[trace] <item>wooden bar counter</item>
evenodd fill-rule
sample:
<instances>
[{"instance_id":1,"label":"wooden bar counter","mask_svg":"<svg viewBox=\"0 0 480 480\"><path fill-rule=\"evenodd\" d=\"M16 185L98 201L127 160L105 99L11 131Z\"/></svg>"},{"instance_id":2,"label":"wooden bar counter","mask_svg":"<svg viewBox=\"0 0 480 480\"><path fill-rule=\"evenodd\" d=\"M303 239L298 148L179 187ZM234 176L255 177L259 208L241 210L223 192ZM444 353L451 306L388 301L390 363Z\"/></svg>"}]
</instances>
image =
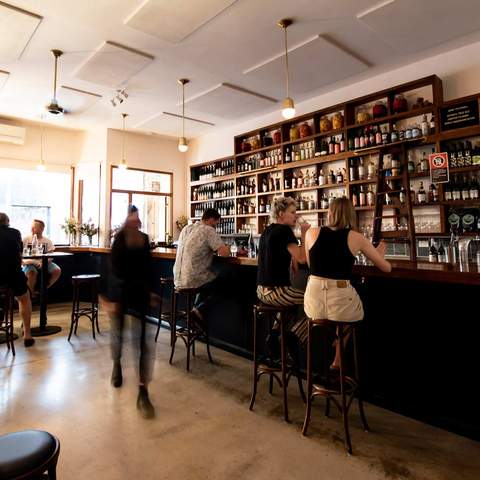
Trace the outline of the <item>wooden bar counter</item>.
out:
<instances>
[{"instance_id":1,"label":"wooden bar counter","mask_svg":"<svg viewBox=\"0 0 480 480\"><path fill-rule=\"evenodd\" d=\"M480 327L477 299L480 295L480 272L476 264L465 266L391 260L394 269L388 275L369 265L355 265L353 282L363 301L365 316L360 333L363 382L366 399L371 403L464 435L480 441L480 413L475 396L467 394L478 375L480 364L478 350ZM216 346L250 358L252 349L252 306L256 299L256 258L215 258L214 268L229 272L228 296L212 309L209 318L212 342ZM52 287L52 296L64 301L70 300L70 275L81 273L98 273L107 278L109 248L98 247L60 247L56 250L68 251L75 254L62 261L62 280ZM157 276L171 276L176 250L167 248L158 248L152 251ZM308 275L308 270L301 270L299 285L304 284Z\"/></svg>"}]
</instances>

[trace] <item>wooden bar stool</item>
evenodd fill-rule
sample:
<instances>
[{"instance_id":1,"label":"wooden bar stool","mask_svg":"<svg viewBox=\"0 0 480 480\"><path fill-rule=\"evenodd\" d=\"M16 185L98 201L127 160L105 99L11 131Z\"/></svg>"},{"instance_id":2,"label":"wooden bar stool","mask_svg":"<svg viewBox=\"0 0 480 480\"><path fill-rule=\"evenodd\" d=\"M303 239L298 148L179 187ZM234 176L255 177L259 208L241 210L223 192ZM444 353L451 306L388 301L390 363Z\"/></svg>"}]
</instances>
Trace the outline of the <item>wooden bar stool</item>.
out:
<instances>
[{"instance_id":1,"label":"wooden bar stool","mask_svg":"<svg viewBox=\"0 0 480 480\"><path fill-rule=\"evenodd\" d=\"M4 340L7 345L8 350L12 349L12 353L15 357L15 349L14 344L15 336L13 328L13 320L14 298L13 292L10 288L4 287L0 287L0 332L3 332Z\"/></svg>"},{"instance_id":2,"label":"wooden bar stool","mask_svg":"<svg viewBox=\"0 0 480 480\"><path fill-rule=\"evenodd\" d=\"M56 467L60 450L60 442L56 437L45 431L31 430L17 432L11 433L0 436L0 478L6 480L33 480L42 478L52 480L56 480Z\"/></svg>"},{"instance_id":3,"label":"wooden bar stool","mask_svg":"<svg viewBox=\"0 0 480 480\"><path fill-rule=\"evenodd\" d=\"M335 404L343 418L345 448L349 454L352 454L352 447L350 437L348 415L350 407L356 394L358 400L359 412L365 432L370 430L365 415L361 395L359 374L357 329L361 322L345 322L317 319L309 319L308 324L307 392L307 402L302 435L306 435L310 420L312 403L315 396L322 396L327 398L325 416L329 416L330 401ZM320 378L321 383L313 384L313 331L316 327L322 329L324 373ZM352 332L353 344L354 376L347 376L346 373L344 341L350 330ZM339 343L339 371L329 370L328 346L332 337Z\"/></svg>"},{"instance_id":4,"label":"wooden bar stool","mask_svg":"<svg viewBox=\"0 0 480 480\"><path fill-rule=\"evenodd\" d=\"M285 326L287 313L292 311L292 307L280 307L270 306L262 303L254 304L253 311L254 315L253 336L253 386L251 399L249 409L252 410L254 405L257 392L257 387L262 375L269 375L269 393L273 394L273 379L276 380L283 391L283 401L284 419L289 423L287 393L289 381L292 375L296 376L300 393L305 403L306 399L298 366L293 362L287 362L286 342L285 338L286 334ZM262 315L267 318L269 332L276 318L280 328L280 341L281 353L280 366L275 366L272 359L265 357L259 357L257 352L258 338L257 330L258 324L258 317Z\"/></svg>"},{"instance_id":5,"label":"wooden bar stool","mask_svg":"<svg viewBox=\"0 0 480 480\"><path fill-rule=\"evenodd\" d=\"M160 331L161 325L162 320L166 320L169 324L171 333L170 341L170 345L172 345L173 339L173 335L174 329L172 328L173 322L172 315L173 317L173 307L175 291L174 286L174 281L173 277L161 277L160 280L159 303L158 314L158 320L157 331L155 337L155 342L157 342L158 336ZM164 292L166 288L171 288L170 301L170 311L163 312L163 306Z\"/></svg>"},{"instance_id":6,"label":"wooden bar stool","mask_svg":"<svg viewBox=\"0 0 480 480\"><path fill-rule=\"evenodd\" d=\"M70 341L73 329L76 336L79 319L83 316L87 317L91 321L93 339L95 339L95 324L98 333L100 333L98 321L98 286L100 275L98 274L72 275L73 293L73 297L70 332L69 331L68 341ZM80 293L82 288L89 289L90 291L90 295L89 306L85 307L80 307Z\"/></svg>"},{"instance_id":7,"label":"wooden bar stool","mask_svg":"<svg viewBox=\"0 0 480 480\"><path fill-rule=\"evenodd\" d=\"M195 297L199 293L199 289L195 288L174 288L172 326L171 353L169 363L172 364L177 339L181 338L185 344L187 351L187 357L186 370L190 371L190 352L195 356L195 341L203 337L206 344L207 352L210 363L214 363L211 355L209 338L208 325L205 325L203 329L191 320L191 311ZM186 325L177 329L177 323L182 314L178 309L179 297L185 296L185 311Z\"/></svg>"}]
</instances>

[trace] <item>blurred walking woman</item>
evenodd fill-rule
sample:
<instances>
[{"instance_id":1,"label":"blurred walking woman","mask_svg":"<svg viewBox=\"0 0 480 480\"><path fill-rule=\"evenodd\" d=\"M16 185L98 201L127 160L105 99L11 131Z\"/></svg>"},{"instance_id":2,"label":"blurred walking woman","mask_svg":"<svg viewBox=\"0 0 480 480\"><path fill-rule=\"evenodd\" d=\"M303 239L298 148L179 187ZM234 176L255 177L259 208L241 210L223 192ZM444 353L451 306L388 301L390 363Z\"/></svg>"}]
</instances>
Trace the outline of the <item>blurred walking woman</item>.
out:
<instances>
[{"instance_id":1,"label":"blurred walking woman","mask_svg":"<svg viewBox=\"0 0 480 480\"><path fill-rule=\"evenodd\" d=\"M259 244L257 285L257 296L262 303L275 306L303 305L303 290L292 287L290 281L290 268L292 260L299 263L306 263L304 246L306 232L311 226L305 222L301 226L301 239L302 247L299 246L293 231L297 221L296 202L292 197L280 197L273 200L271 212L272 223L267 227L261 236ZM303 340L306 332L305 323L300 320L294 325L289 325L296 336Z\"/></svg>"},{"instance_id":2,"label":"blurred walking woman","mask_svg":"<svg viewBox=\"0 0 480 480\"><path fill-rule=\"evenodd\" d=\"M307 259L310 269L310 273L304 298L304 304L305 312L309 318L348 322L362 321L364 314L362 302L354 287L350 284L355 258L360 251L368 258L381 270L385 272L391 272L391 264L384 259L385 251L385 245L382 241L376 249L369 240L360 233L355 231L356 221L356 215L351 202L347 197L335 199L330 205L328 213L328 226L310 229L306 234L305 245ZM331 368L338 368L338 348L337 354Z\"/></svg>"}]
</instances>

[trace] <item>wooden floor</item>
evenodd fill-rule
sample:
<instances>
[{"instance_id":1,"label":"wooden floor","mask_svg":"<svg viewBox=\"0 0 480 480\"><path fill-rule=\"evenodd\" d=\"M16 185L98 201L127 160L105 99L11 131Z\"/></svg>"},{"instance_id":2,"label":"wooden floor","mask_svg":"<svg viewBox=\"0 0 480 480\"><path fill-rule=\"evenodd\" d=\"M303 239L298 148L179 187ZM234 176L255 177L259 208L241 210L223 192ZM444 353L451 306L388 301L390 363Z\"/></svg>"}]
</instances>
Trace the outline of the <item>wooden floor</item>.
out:
<instances>
[{"instance_id":1,"label":"wooden floor","mask_svg":"<svg viewBox=\"0 0 480 480\"><path fill-rule=\"evenodd\" d=\"M221 480L260 479L303 479L348 480L353 479L478 480L480 476L480 444L369 405L365 408L372 432L363 433L356 408L352 410L351 421L354 456L347 457L343 449L341 421L338 415L329 419L323 416L324 401L319 400L315 406L308 438L300 436L304 407L292 382L290 390L291 424L283 423L280 394L268 397L265 384L261 387L254 413L248 410L251 375L251 362L216 349L212 349L216 364L208 365L203 344L199 344L190 375L185 372L185 348L179 345L173 367L168 364L169 335L165 330L157 343L154 379L150 387L152 401L156 408L156 419L142 420L136 409L137 382L135 371L136 361L127 350L123 359L125 382L120 390L110 386L111 363L107 319L101 316L101 333L94 342L87 320L79 327L78 336L68 343L69 304L49 307L49 323L62 325L62 332L54 336L38 338L34 347L25 350L21 341L16 340L17 354L15 358L0 344L0 434L30 428L48 430L59 437L61 444L58 472L58 479L157 479ZM38 322L38 312L34 312L33 326Z\"/></svg>"}]
</instances>

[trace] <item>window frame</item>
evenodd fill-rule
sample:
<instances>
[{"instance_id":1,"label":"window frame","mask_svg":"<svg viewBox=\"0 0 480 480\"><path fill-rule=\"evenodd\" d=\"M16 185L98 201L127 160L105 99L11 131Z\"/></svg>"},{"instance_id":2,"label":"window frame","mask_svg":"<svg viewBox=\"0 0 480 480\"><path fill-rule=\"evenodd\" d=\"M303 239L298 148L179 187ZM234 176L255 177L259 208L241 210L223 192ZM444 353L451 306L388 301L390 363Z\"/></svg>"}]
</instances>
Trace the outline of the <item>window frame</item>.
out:
<instances>
[{"instance_id":1,"label":"window frame","mask_svg":"<svg viewBox=\"0 0 480 480\"><path fill-rule=\"evenodd\" d=\"M168 204L170 220L168 225L170 234L171 236L173 233L173 172L160 171L156 170L133 167L128 167L128 170L169 175L170 179L170 193L154 192L139 190L117 189L113 187L113 173L114 169L119 169L118 165L110 165L109 190L109 227L111 230L112 214L112 209L113 193L121 193L128 194L128 205L132 204L132 195L147 195L169 197L169 206Z\"/></svg>"}]
</instances>

